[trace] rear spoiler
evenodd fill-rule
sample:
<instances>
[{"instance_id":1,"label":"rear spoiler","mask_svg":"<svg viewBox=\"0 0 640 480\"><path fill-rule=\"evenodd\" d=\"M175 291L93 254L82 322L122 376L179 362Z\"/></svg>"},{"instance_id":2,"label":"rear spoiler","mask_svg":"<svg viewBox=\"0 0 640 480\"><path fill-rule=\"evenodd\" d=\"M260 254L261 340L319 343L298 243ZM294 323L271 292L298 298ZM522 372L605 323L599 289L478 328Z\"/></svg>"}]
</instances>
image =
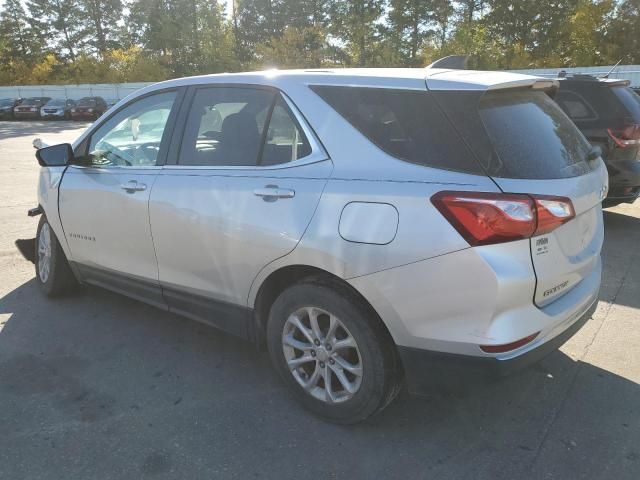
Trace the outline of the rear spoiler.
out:
<instances>
[{"instance_id":1,"label":"rear spoiler","mask_svg":"<svg viewBox=\"0 0 640 480\"><path fill-rule=\"evenodd\" d=\"M430 90L484 90L491 91L518 88L530 88L544 91L553 96L560 86L557 80L499 71L483 71L469 70L469 64L471 57L467 55L451 55L437 60L426 67L427 72L427 85ZM446 71L438 71L439 68Z\"/></svg>"},{"instance_id":2,"label":"rear spoiler","mask_svg":"<svg viewBox=\"0 0 640 480\"><path fill-rule=\"evenodd\" d=\"M430 70L426 77L426 81L428 89L434 91L495 91L519 88L528 88L550 92L555 92L559 87L559 83L557 80L506 72L494 71L450 70Z\"/></svg>"},{"instance_id":3,"label":"rear spoiler","mask_svg":"<svg viewBox=\"0 0 640 480\"><path fill-rule=\"evenodd\" d=\"M600 81L604 83L609 87L624 86L628 87L631 83L630 80L620 79L608 79L605 81Z\"/></svg>"}]
</instances>

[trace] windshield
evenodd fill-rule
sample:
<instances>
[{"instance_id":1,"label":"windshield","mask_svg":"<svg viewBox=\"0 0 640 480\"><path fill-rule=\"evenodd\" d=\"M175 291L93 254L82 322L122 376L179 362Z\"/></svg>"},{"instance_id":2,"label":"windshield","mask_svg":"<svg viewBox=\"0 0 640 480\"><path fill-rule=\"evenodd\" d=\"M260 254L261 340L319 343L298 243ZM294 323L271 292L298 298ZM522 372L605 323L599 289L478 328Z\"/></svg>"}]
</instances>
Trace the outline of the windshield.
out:
<instances>
[{"instance_id":1,"label":"windshield","mask_svg":"<svg viewBox=\"0 0 640 480\"><path fill-rule=\"evenodd\" d=\"M630 87L613 87L612 90L615 95L626 108L627 113L633 122L640 123L640 96L633 91Z\"/></svg>"},{"instance_id":2,"label":"windshield","mask_svg":"<svg viewBox=\"0 0 640 480\"><path fill-rule=\"evenodd\" d=\"M0 107L11 106L13 105L14 101L11 99L0 99Z\"/></svg>"},{"instance_id":3,"label":"windshield","mask_svg":"<svg viewBox=\"0 0 640 480\"><path fill-rule=\"evenodd\" d=\"M65 100L63 99L54 99L47 102L46 106L64 106L65 104Z\"/></svg>"},{"instance_id":4,"label":"windshield","mask_svg":"<svg viewBox=\"0 0 640 480\"><path fill-rule=\"evenodd\" d=\"M31 106L40 105L44 104L42 99L38 97L33 97L35 98L26 98L21 104L21 106Z\"/></svg>"},{"instance_id":5,"label":"windshield","mask_svg":"<svg viewBox=\"0 0 640 480\"><path fill-rule=\"evenodd\" d=\"M81 106L95 106L96 104L96 99L91 97L86 97L79 100L76 105Z\"/></svg>"},{"instance_id":6,"label":"windshield","mask_svg":"<svg viewBox=\"0 0 640 480\"><path fill-rule=\"evenodd\" d=\"M574 177L588 173L591 169L586 159L590 149L590 145L574 124L562 111L550 97L541 91L513 91L486 94L480 102L480 115L488 135L499 158L500 166L498 176L512 178L548 179Z\"/></svg>"}]
</instances>

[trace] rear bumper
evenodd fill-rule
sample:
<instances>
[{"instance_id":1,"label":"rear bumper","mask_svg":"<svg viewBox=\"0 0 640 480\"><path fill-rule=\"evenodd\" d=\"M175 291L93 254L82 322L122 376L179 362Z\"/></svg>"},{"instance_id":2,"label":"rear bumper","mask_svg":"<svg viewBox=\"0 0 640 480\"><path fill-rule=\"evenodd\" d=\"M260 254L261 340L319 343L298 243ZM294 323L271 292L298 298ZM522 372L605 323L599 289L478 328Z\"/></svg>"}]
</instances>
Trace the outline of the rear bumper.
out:
<instances>
[{"instance_id":1,"label":"rear bumper","mask_svg":"<svg viewBox=\"0 0 640 480\"><path fill-rule=\"evenodd\" d=\"M621 203L633 203L640 195L640 186L630 187L615 187L615 186L609 189L609 194L603 202L603 207L615 206Z\"/></svg>"},{"instance_id":2,"label":"rear bumper","mask_svg":"<svg viewBox=\"0 0 640 480\"><path fill-rule=\"evenodd\" d=\"M466 389L472 386L500 378L533 365L554 351L558 349L574 335L592 317L597 305L597 300L592 305L559 334L534 348L519 355L506 359L500 359L493 357L482 357L436 352L407 347L398 347L398 351L402 360L406 379L410 393L421 395L442 391L457 391Z\"/></svg>"},{"instance_id":3,"label":"rear bumper","mask_svg":"<svg viewBox=\"0 0 640 480\"><path fill-rule=\"evenodd\" d=\"M610 186L608 195L604 202L604 205L621 203L625 202L630 203L640 196L640 152L638 148L626 150L615 150L615 155L611 155L606 164L609 175L609 184Z\"/></svg>"}]
</instances>

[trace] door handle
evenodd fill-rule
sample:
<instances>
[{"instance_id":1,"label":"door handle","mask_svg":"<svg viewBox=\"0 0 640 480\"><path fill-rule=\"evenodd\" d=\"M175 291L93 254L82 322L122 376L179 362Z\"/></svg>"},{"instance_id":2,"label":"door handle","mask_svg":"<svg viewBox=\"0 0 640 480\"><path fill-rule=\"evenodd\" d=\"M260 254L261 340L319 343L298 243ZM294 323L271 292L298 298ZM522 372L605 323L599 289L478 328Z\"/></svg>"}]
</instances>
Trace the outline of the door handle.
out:
<instances>
[{"instance_id":1,"label":"door handle","mask_svg":"<svg viewBox=\"0 0 640 480\"><path fill-rule=\"evenodd\" d=\"M263 200L268 201L274 201L280 198L293 198L295 195L295 191L291 189L280 188L276 185L268 185L263 188L257 189L254 190L254 194L257 196L263 197Z\"/></svg>"},{"instance_id":2,"label":"door handle","mask_svg":"<svg viewBox=\"0 0 640 480\"><path fill-rule=\"evenodd\" d=\"M131 180L123 184L121 184L121 188L128 192L128 193L132 193L138 191L143 191L147 189L146 184L137 182L136 180Z\"/></svg>"}]
</instances>

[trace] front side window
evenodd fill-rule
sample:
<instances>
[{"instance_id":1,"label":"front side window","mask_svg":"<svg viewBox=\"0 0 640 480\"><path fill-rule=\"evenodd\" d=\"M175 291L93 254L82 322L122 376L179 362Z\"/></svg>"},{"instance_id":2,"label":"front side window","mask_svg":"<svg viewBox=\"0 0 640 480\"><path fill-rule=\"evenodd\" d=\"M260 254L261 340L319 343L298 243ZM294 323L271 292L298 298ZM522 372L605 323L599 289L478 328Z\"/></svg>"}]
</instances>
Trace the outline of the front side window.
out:
<instances>
[{"instance_id":1,"label":"front side window","mask_svg":"<svg viewBox=\"0 0 640 480\"><path fill-rule=\"evenodd\" d=\"M92 166L102 167L125 166L151 166L156 165L165 128L176 97L176 92L167 92L146 97L131 104L118 112L97 129L92 135L89 145L87 163Z\"/></svg>"},{"instance_id":2,"label":"front side window","mask_svg":"<svg viewBox=\"0 0 640 480\"><path fill-rule=\"evenodd\" d=\"M312 152L307 140L286 103L279 94L271 90L227 87L212 87L197 90L193 100L183 139L179 160L179 165L206 166L247 166L270 165L285 163L301 158Z\"/></svg>"}]
</instances>

